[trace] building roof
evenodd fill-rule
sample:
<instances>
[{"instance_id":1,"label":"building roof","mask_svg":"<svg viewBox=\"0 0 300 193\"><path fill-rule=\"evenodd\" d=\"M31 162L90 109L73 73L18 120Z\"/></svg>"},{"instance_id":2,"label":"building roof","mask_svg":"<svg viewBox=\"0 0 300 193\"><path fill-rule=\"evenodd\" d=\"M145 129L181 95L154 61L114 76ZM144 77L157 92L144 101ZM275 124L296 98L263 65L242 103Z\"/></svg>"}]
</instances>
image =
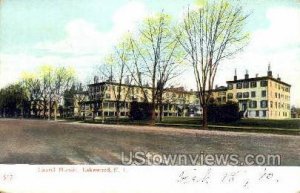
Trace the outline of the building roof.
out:
<instances>
[{"instance_id":1,"label":"building roof","mask_svg":"<svg viewBox=\"0 0 300 193\"><path fill-rule=\"evenodd\" d=\"M217 88L211 90L214 92L222 91L226 91L229 89L225 86L218 86L220 87L215 87Z\"/></svg>"},{"instance_id":2,"label":"building roof","mask_svg":"<svg viewBox=\"0 0 300 193\"><path fill-rule=\"evenodd\" d=\"M92 84L88 84L88 86L98 86L106 84L114 85L118 85L120 84L116 82L102 81L104 82L94 83ZM126 84L122 83L121 86L127 86L136 87L140 87L149 88L149 89L152 87L146 86L142 86L130 84Z\"/></svg>"},{"instance_id":3,"label":"building roof","mask_svg":"<svg viewBox=\"0 0 300 193\"><path fill-rule=\"evenodd\" d=\"M291 85L275 78L273 77L267 76L263 76L261 77L257 77L245 79L241 79L229 81L225 81L228 83L235 83L248 81L252 81L267 80L272 80L278 83L282 84L286 86L291 87Z\"/></svg>"},{"instance_id":4,"label":"building roof","mask_svg":"<svg viewBox=\"0 0 300 193\"><path fill-rule=\"evenodd\" d=\"M166 90L164 91L168 91L180 93L190 93L190 91L185 91L183 87L169 87L164 89ZM102 82L90 84L87 86L98 86L106 84L115 85L119 85L119 83L115 82L111 82L105 81L103 82ZM132 85L122 83L121 86L128 86L141 88L140 87L151 89L152 89L152 87L146 86L142 86L136 85L130 84Z\"/></svg>"}]
</instances>

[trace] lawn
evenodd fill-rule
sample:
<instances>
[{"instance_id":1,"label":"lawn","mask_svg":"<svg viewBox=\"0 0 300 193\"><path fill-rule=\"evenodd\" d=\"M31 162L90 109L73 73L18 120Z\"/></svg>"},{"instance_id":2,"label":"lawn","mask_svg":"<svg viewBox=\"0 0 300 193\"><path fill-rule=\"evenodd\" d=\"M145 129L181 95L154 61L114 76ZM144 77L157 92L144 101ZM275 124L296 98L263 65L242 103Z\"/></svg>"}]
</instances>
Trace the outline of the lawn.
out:
<instances>
[{"instance_id":1,"label":"lawn","mask_svg":"<svg viewBox=\"0 0 300 193\"><path fill-rule=\"evenodd\" d=\"M258 119L242 119L237 121L224 123L209 123L209 125L214 126L223 126L242 127L263 128L292 130L296 130L299 129L300 131L300 119L290 119L278 120ZM199 117L164 117L162 123L158 123L158 125L165 126L171 125L170 126L191 128L191 127L195 128L196 127L201 126L201 118ZM150 123L144 120L139 120L133 121L127 118L121 118L119 122L121 123L119 124L140 125L147 125ZM116 122L114 118L107 118L105 121L106 124L116 124ZM103 121L101 120L96 120L96 122L90 121L86 121L84 122L95 123L100 123Z\"/></svg>"},{"instance_id":2,"label":"lawn","mask_svg":"<svg viewBox=\"0 0 300 193\"><path fill-rule=\"evenodd\" d=\"M234 122L220 123L209 123L209 125L217 125L230 126L234 126L243 127L241 126L250 127L262 127L271 128L292 129L300 129L300 119L290 119L278 120L258 119L242 119ZM165 117L163 121L163 123L170 124L177 124L196 125L200 125L201 123L201 119L196 117Z\"/></svg>"}]
</instances>

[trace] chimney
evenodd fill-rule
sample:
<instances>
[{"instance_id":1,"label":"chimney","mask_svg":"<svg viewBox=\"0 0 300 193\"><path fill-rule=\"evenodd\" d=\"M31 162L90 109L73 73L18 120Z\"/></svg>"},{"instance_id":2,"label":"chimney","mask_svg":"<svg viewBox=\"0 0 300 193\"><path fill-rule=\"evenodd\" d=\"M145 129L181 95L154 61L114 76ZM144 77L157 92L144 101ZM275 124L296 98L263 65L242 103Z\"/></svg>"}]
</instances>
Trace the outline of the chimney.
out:
<instances>
[{"instance_id":1,"label":"chimney","mask_svg":"<svg viewBox=\"0 0 300 193\"><path fill-rule=\"evenodd\" d=\"M245 79L249 79L248 69L247 71L246 69L245 78Z\"/></svg>"},{"instance_id":2,"label":"chimney","mask_svg":"<svg viewBox=\"0 0 300 193\"><path fill-rule=\"evenodd\" d=\"M141 75L143 73L139 72L138 73L138 82L139 80L142 85L143 83Z\"/></svg>"},{"instance_id":3,"label":"chimney","mask_svg":"<svg viewBox=\"0 0 300 193\"><path fill-rule=\"evenodd\" d=\"M125 80L125 84L129 85L129 81L130 83L129 79L129 75L127 75Z\"/></svg>"},{"instance_id":4,"label":"chimney","mask_svg":"<svg viewBox=\"0 0 300 193\"><path fill-rule=\"evenodd\" d=\"M269 62L268 67L268 72L267 73L268 77L272 77L271 64Z\"/></svg>"},{"instance_id":5,"label":"chimney","mask_svg":"<svg viewBox=\"0 0 300 193\"><path fill-rule=\"evenodd\" d=\"M281 78L279 77L279 73L277 76L277 80L280 81L281 81Z\"/></svg>"},{"instance_id":6,"label":"chimney","mask_svg":"<svg viewBox=\"0 0 300 193\"><path fill-rule=\"evenodd\" d=\"M256 78L259 76L258 72L257 74L256 72Z\"/></svg>"},{"instance_id":7,"label":"chimney","mask_svg":"<svg viewBox=\"0 0 300 193\"><path fill-rule=\"evenodd\" d=\"M94 83L98 83L98 76L94 76Z\"/></svg>"},{"instance_id":8,"label":"chimney","mask_svg":"<svg viewBox=\"0 0 300 193\"><path fill-rule=\"evenodd\" d=\"M235 69L234 81L238 80L237 79L237 70Z\"/></svg>"}]
</instances>

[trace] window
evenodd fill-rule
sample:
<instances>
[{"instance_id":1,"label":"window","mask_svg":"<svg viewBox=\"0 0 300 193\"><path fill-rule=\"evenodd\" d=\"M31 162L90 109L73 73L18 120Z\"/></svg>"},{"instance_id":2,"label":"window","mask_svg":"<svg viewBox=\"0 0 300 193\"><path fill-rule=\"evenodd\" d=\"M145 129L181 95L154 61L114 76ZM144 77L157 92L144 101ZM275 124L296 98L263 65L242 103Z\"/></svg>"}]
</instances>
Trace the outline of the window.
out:
<instances>
[{"instance_id":1,"label":"window","mask_svg":"<svg viewBox=\"0 0 300 193\"><path fill-rule=\"evenodd\" d=\"M261 88L262 87L266 87L268 84L269 83L265 80L262 80L260 83Z\"/></svg>"},{"instance_id":2,"label":"window","mask_svg":"<svg viewBox=\"0 0 300 193\"><path fill-rule=\"evenodd\" d=\"M259 117L259 111L256 111L256 117Z\"/></svg>"},{"instance_id":3,"label":"window","mask_svg":"<svg viewBox=\"0 0 300 193\"><path fill-rule=\"evenodd\" d=\"M266 97L266 90L263 90L261 93L262 98L263 97Z\"/></svg>"},{"instance_id":4,"label":"window","mask_svg":"<svg viewBox=\"0 0 300 193\"><path fill-rule=\"evenodd\" d=\"M275 91L275 98L277 98L277 93Z\"/></svg>"},{"instance_id":5,"label":"window","mask_svg":"<svg viewBox=\"0 0 300 193\"><path fill-rule=\"evenodd\" d=\"M244 82L243 84L243 88L249 88L249 82Z\"/></svg>"},{"instance_id":6,"label":"window","mask_svg":"<svg viewBox=\"0 0 300 193\"><path fill-rule=\"evenodd\" d=\"M242 98L242 93L237 93L237 98Z\"/></svg>"},{"instance_id":7,"label":"window","mask_svg":"<svg viewBox=\"0 0 300 193\"><path fill-rule=\"evenodd\" d=\"M257 87L257 83L255 82L251 82L250 84L251 88L253 88Z\"/></svg>"},{"instance_id":8,"label":"window","mask_svg":"<svg viewBox=\"0 0 300 193\"><path fill-rule=\"evenodd\" d=\"M241 89L242 87L242 83L237 83L237 89Z\"/></svg>"},{"instance_id":9,"label":"window","mask_svg":"<svg viewBox=\"0 0 300 193\"><path fill-rule=\"evenodd\" d=\"M268 101L266 100L262 100L261 103L261 108L267 108L268 104Z\"/></svg>"},{"instance_id":10,"label":"window","mask_svg":"<svg viewBox=\"0 0 300 193\"><path fill-rule=\"evenodd\" d=\"M249 98L249 92L244 92L243 94L243 98Z\"/></svg>"},{"instance_id":11,"label":"window","mask_svg":"<svg viewBox=\"0 0 300 193\"><path fill-rule=\"evenodd\" d=\"M229 98L227 99L233 99L233 94L232 93L228 93L227 97Z\"/></svg>"},{"instance_id":12,"label":"window","mask_svg":"<svg viewBox=\"0 0 300 193\"><path fill-rule=\"evenodd\" d=\"M267 111L265 110L261 111L263 112L263 117L266 117L267 113Z\"/></svg>"},{"instance_id":13,"label":"window","mask_svg":"<svg viewBox=\"0 0 300 193\"><path fill-rule=\"evenodd\" d=\"M250 105L249 103L250 108L257 108L257 101L250 101Z\"/></svg>"},{"instance_id":14,"label":"window","mask_svg":"<svg viewBox=\"0 0 300 193\"><path fill-rule=\"evenodd\" d=\"M270 102L270 107L273 108L273 101Z\"/></svg>"},{"instance_id":15,"label":"window","mask_svg":"<svg viewBox=\"0 0 300 193\"><path fill-rule=\"evenodd\" d=\"M252 98L256 97L256 92L254 91L251 92L251 96Z\"/></svg>"},{"instance_id":16,"label":"window","mask_svg":"<svg viewBox=\"0 0 300 193\"><path fill-rule=\"evenodd\" d=\"M232 90L233 88L233 84L228 84L228 90Z\"/></svg>"},{"instance_id":17,"label":"window","mask_svg":"<svg viewBox=\"0 0 300 193\"><path fill-rule=\"evenodd\" d=\"M111 97L109 93L107 95L106 93L106 98L109 99L111 98L109 97Z\"/></svg>"}]
</instances>

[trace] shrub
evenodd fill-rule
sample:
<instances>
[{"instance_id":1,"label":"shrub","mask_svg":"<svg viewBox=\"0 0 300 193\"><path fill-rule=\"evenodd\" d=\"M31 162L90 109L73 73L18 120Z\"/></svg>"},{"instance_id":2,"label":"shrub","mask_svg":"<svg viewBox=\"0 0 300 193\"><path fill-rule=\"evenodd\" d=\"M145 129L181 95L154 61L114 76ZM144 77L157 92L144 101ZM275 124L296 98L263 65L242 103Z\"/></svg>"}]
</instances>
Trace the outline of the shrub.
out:
<instances>
[{"instance_id":1,"label":"shrub","mask_svg":"<svg viewBox=\"0 0 300 193\"><path fill-rule=\"evenodd\" d=\"M151 107L149 103L142 102L142 103L136 101L132 101L134 102L131 102L130 110L130 114L129 117L133 120L147 120L151 118Z\"/></svg>"},{"instance_id":2,"label":"shrub","mask_svg":"<svg viewBox=\"0 0 300 193\"><path fill-rule=\"evenodd\" d=\"M208 106L208 121L211 122L230 122L239 120L241 117L239 112L239 108L237 103L231 102L230 101L225 104L219 104L213 103Z\"/></svg>"}]
</instances>

